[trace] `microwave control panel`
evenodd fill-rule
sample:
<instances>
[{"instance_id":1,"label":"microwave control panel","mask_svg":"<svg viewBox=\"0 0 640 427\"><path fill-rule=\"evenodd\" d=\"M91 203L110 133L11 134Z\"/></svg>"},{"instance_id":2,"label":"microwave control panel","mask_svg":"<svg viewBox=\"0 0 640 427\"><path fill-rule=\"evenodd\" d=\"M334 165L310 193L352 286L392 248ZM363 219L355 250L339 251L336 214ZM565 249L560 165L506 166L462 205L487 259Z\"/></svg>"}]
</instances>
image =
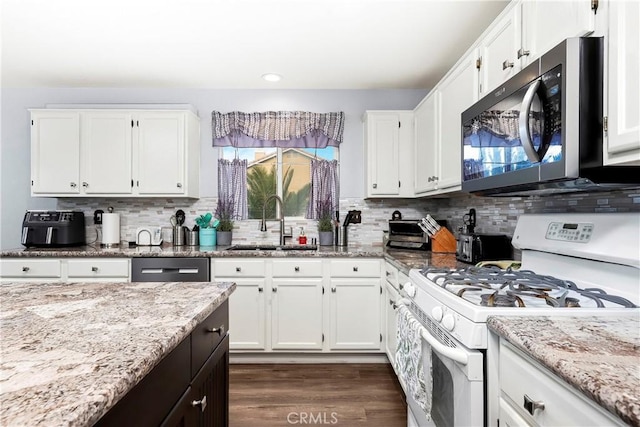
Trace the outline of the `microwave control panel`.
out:
<instances>
[{"instance_id":1,"label":"microwave control panel","mask_svg":"<svg viewBox=\"0 0 640 427\"><path fill-rule=\"evenodd\" d=\"M549 224L546 234L546 239L553 240L566 241L578 243L586 243L590 241L594 228L594 224L590 223L573 223L553 222Z\"/></svg>"}]
</instances>

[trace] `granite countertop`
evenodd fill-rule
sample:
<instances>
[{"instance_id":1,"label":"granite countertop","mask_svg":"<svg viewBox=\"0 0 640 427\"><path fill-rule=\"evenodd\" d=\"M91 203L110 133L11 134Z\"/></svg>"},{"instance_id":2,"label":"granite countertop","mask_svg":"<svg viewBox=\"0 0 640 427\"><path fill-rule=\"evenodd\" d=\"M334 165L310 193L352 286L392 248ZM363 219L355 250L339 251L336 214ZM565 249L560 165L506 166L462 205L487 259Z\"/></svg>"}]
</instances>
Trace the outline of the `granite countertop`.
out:
<instances>
[{"instance_id":1,"label":"granite countertop","mask_svg":"<svg viewBox=\"0 0 640 427\"><path fill-rule=\"evenodd\" d=\"M93 424L146 375L202 321L227 299L235 288L235 284L202 282L168 283L5 283L0 286L0 334L2 338L0 352L0 425L84 426Z\"/></svg>"},{"instance_id":2,"label":"granite countertop","mask_svg":"<svg viewBox=\"0 0 640 427\"><path fill-rule=\"evenodd\" d=\"M564 317L543 316L539 317L490 317L487 323L490 328L574 387L628 424L640 427L640 310L630 316Z\"/></svg>"}]
</instances>

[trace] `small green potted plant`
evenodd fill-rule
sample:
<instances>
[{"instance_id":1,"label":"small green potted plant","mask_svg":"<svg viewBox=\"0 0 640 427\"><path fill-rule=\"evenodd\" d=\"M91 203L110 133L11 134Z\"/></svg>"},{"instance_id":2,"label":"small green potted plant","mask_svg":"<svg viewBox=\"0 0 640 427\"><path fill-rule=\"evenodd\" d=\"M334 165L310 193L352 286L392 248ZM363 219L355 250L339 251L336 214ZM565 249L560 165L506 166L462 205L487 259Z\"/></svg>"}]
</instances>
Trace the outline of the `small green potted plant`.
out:
<instances>
[{"instance_id":1,"label":"small green potted plant","mask_svg":"<svg viewBox=\"0 0 640 427\"><path fill-rule=\"evenodd\" d=\"M217 230L217 244L221 246L226 246L231 245L233 228L234 224L233 218L234 214L234 207L235 207L233 199L229 198L225 199L218 199L215 215L219 220L219 224Z\"/></svg>"},{"instance_id":2,"label":"small green potted plant","mask_svg":"<svg viewBox=\"0 0 640 427\"><path fill-rule=\"evenodd\" d=\"M329 246L333 245L334 238L333 234L334 228L334 223L332 218L333 206L330 198L322 201L318 202L317 207L318 220L319 244L323 246Z\"/></svg>"},{"instance_id":3,"label":"small green potted plant","mask_svg":"<svg viewBox=\"0 0 640 427\"><path fill-rule=\"evenodd\" d=\"M214 216L210 213L206 213L197 217L195 221L199 228L199 242L200 246L216 246L216 225L212 221Z\"/></svg>"}]
</instances>

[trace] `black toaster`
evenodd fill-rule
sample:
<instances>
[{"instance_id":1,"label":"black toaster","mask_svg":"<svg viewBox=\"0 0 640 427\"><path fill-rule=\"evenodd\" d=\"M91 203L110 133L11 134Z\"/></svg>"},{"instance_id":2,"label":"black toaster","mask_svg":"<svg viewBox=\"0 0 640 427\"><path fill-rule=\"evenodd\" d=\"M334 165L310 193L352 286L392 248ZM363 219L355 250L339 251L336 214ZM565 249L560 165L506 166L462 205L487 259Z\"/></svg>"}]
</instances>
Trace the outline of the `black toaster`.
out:
<instances>
[{"instance_id":1,"label":"black toaster","mask_svg":"<svg viewBox=\"0 0 640 427\"><path fill-rule=\"evenodd\" d=\"M21 243L27 247L54 247L77 246L85 245L86 241L85 220L84 213L79 211L64 211L60 210L52 211L46 211L30 210L25 213L22 225L22 232Z\"/></svg>"}]
</instances>

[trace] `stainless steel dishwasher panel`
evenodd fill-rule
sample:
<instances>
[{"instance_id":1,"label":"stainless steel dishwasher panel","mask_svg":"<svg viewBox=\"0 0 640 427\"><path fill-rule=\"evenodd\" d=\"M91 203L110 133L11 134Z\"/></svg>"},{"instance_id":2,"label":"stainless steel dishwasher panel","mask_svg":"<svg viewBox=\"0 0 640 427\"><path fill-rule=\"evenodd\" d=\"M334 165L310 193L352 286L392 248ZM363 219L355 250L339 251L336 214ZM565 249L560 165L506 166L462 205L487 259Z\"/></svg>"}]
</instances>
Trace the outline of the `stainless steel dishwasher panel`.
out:
<instances>
[{"instance_id":1,"label":"stainless steel dishwasher panel","mask_svg":"<svg viewBox=\"0 0 640 427\"><path fill-rule=\"evenodd\" d=\"M147 258L143 257L133 257L131 265L132 272L131 276L133 282L208 282L210 279L210 262L209 258L169 258L151 257Z\"/></svg>"}]
</instances>

